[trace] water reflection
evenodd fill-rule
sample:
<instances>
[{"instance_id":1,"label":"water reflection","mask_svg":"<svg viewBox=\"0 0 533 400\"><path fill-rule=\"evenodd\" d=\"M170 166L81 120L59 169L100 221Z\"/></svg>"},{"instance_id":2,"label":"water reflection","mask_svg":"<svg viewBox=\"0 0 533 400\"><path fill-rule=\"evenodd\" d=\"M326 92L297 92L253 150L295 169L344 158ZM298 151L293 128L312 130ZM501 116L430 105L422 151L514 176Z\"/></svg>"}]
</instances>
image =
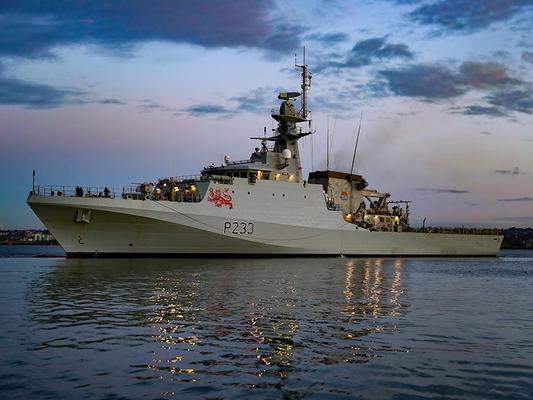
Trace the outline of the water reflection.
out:
<instances>
[{"instance_id":1,"label":"water reflection","mask_svg":"<svg viewBox=\"0 0 533 400\"><path fill-rule=\"evenodd\" d=\"M402 260L400 259L395 260L394 273L394 278L391 287L391 296L390 301L393 305L390 315L394 317L398 317L401 316L401 310L402 306L400 302L400 297L404 292L401 285L401 276Z\"/></svg>"},{"instance_id":2,"label":"water reflection","mask_svg":"<svg viewBox=\"0 0 533 400\"><path fill-rule=\"evenodd\" d=\"M342 314L349 316L357 316L360 318L371 319L377 322L385 315L396 317L402 316L402 306L400 302L400 298L403 293L401 278L402 260L387 260L388 268L384 277L383 268L384 259L367 259L366 260L348 261L346 265L346 280L344 293L346 300L346 307ZM384 329L378 325L371 331ZM392 262L394 266L393 270L389 271ZM356 268L360 269L359 273Z\"/></svg>"},{"instance_id":3,"label":"water reflection","mask_svg":"<svg viewBox=\"0 0 533 400\"><path fill-rule=\"evenodd\" d=\"M291 375L299 374L311 366L343 363L361 364L392 351L406 351L393 346L380 332L400 329L402 316L408 307L407 289L402 284L402 260L360 259L264 260L260 261L240 260L209 261L195 260L67 260L61 261L48 273L33 282L27 296L31 306L30 317L43 333L35 336L34 349L47 351L65 346L71 349L109 352L114 355L107 364L101 364L96 356L88 361L94 364L92 377L85 378L87 385L97 385L99 374L111 374L111 369L140 381L159 379L165 381L163 393L175 393L172 382L192 383L190 395L200 388L215 387L252 387L280 391L289 381Z\"/></svg>"},{"instance_id":4,"label":"water reflection","mask_svg":"<svg viewBox=\"0 0 533 400\"><path fill-rule=\"evenodd\" d=\"M528 306L531 295L531 257L524 261L427 259L209 260L35 260L30 258L0 263L0 279L2 339L0 353L0 397L13 399L42 398L195 398L250 398L359 397L372 399L450 397L464 400L474 398L527 398L533 385L531 333L533 329Z\"/></svg>"}]
</instances>

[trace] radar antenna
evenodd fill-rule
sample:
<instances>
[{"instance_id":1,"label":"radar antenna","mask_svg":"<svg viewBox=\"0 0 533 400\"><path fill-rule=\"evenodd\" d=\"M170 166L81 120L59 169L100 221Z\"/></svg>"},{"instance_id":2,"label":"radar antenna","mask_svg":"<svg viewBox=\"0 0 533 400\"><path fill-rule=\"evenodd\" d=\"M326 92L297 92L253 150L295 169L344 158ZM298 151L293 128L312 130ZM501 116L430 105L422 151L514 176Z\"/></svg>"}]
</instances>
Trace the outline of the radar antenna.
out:
<instances>
[{"instance_id":1,"label":"radar antenna","mask_svg":"<svg viewBox=\"0 0 533 400\"><path fill-rule=\"evenodd\" d=\"M302 91L301 99L302 109L302 113L304 118L308 118L307 117L309 113L307 109L307 91L311 86L312 72L308 72L308 67L305 61L305 45L303 48L303 64L298 66L297 59L297 54L295 54L295 65L296 69L301 71L302 81L301 87Z\"/></svg>"}]
</instances>

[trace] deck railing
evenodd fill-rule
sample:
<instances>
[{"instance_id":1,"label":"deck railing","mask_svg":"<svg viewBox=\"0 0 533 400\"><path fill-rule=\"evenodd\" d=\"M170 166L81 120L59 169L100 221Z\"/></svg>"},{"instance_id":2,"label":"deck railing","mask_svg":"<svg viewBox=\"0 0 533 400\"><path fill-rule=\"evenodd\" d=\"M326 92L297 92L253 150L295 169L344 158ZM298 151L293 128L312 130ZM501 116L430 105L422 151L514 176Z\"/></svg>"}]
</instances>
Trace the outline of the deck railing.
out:
<instances>
[{"instance_id":1,"label":"deck railing","mask_svg":"<svg viewBox=\"0 0 533 400\"><path fill-rule=\"evenodd\" d=\"M186 175L174 177L159 178L162 179L173 179L175 183L177 183L187 181L197 181L201 180L202 176L199 174L195 174L197 175Z\"/></svg>"},{"instance_id":2,"label":"deck railing","mask_svg":"<svg viewBox=\"0 0 533 400\"><path fill-rule=\"evenodd\" d=\"M119 198L123 198L128 195L138 195L137 186L130 186L119 188L108 188L108 192L105 191L106 187L69 186L55 185L36 185L32 194L38 196L52 196L75 197L98 197ZM80 188L84 191L82 192L76 188Z\"/></svg>"},{"instance_id":3,"label":"deck railing","mask_svg":"<svg viewBox=\"0 0 533 400\"><path fill-rule=\"evenodd\" d=\"M48 185L37 185L31 193L36 196L48 196L71 197L101 198L122 199L145 200L167 200L178 202L200 202L203 197L200 193L196 192L186 195L181 192L177 193L172 200L168 196L164 196L158 193L146 193L138 190L139 186L129 186L121 188L108 188L107 195L104 187L81 187L82 192L78 191L80 187L70 186Z\"/></svg>"},{"instance_id":4,"label":"deck railing","mask_svg":"<svg viewBox=\"0 0 533 400\"><path fill-rule=\"evenodd\" d=\"M425 228L412 228L404 229L405 232L426 233L454 234L477 235L504 235L504 229L490 228L468 228L462 227L458 228L442 227L427 227Z\"/></svg>"},{"instance_id":5,"label":"deck railing","mask_svg":"<svg viewBox=\"0 0 533 400\"><path fill-rule=\"evenodd\" d=\"M306 119L306 117L303 111L304 110L294 110L294 112L292 113L281 113L279 108L274 108L272 109L271 110L271 116L275 116L282 115L292 116L299 117L299 118Z\"/></svg>"}]
</instances>

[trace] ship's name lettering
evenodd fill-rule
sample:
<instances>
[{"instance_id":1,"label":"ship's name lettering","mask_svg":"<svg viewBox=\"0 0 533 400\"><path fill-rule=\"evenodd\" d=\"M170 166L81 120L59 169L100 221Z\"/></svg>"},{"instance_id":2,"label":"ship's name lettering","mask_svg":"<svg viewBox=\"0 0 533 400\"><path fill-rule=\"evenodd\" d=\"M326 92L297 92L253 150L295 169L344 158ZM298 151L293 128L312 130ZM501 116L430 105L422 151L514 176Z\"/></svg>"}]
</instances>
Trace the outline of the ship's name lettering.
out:
<instances>
[{"instance_id":1,"label":"ship's name lettering","mask_svg":"<svg viewBox=\"0 0 533 400\"><path fill-rule=\"evenodd\" d=\"M244 234L252 235L254 232L254 224L250 222L246 223L247 222L225 221L223 230L224 234L228 233L238 235L246 235Z\"/></svg>"}]
</instances>

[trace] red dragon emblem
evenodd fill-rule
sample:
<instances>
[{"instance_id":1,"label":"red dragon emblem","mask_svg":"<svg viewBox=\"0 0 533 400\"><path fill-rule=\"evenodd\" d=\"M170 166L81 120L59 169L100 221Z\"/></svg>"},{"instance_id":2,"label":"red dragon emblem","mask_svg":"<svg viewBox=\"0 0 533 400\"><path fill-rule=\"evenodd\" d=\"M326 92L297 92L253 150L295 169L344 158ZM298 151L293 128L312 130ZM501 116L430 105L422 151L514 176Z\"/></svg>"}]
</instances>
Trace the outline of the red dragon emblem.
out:
<instances>
[{"instance_id":1,"label":"red dragon emblem","mask_svg":"<svg viewBox=\"0 0 533 400\"><path fill-rule=\"evenodd\" d=\"M225 189L221 192L220 188L217 187L214 191L211 187L209 190L208 202L214 202L216 207L222 207L222 205L226 205L229 206L229 210L233 208L232 202L231 204L232 197L226 193L230 190L229 189Z\"/></svg>"}]
</instances>

